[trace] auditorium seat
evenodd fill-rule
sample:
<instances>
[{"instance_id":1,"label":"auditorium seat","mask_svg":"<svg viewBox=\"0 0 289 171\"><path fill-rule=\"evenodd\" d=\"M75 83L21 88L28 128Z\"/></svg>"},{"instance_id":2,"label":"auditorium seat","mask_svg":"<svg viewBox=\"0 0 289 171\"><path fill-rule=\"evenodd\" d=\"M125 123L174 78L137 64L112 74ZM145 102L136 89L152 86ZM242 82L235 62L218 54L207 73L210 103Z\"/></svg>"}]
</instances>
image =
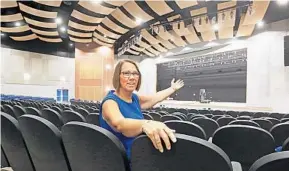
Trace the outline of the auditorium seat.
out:
<instances>
[{"instance_id":1,"label":"auditorium seat","mask_svg":"<svg viewBox=\"0 0 289 171\"><path fill-rule=\"evenodd\" d=\"M224 115L224 112L220 110L214 110L210 112L214 115Z\"/></svg>"},{"instance_id":2,"label":"auditorium seat","mask_svg":"<svg viewBox=\"0 0 289 171\"><path fill-rule=\"evenodd\" d=\"M196 137L203 139L208 139L206 138L206 134L205 132L199 125L192 123L188 121L165 121L167 122L163 122L170 128L176 130L176 133L183 134Z\"/></svg>"},{"instance_id":3,"label":"auditorium seat","mask_svg":"<svg viewBox=\"0 0 289 171\"><path fill-rule=\"evenodd\" d=\"M61 114L62 110L57 106L52 106L51 109L57 112L59 113L57 114Z\"/></svg>"},{"instance_id":4,"label":"auditorium seat","mask_svg":"<svg viewBox=\"0 0 289 171\"><path fill-rule=\"evenodd\" d=\"M154 112L149 112L148 114L153 117L154 120L156 121L160 121L160 118L163 116L161 114Z\"/></svg>"},{"instance_id":5,"label":"auditorium seat","mask_svg":"<svg viewBox=\"0 0 289 171\"><path fill-rule=\"evenodd\" d=\"M61 116L62 116L63 123L65 124L72 121L86 122L86 120L83 115L82 115L77 112L73 111L66 110L64 111L63 111Z\"/></svg>"},{"instance_id":6,"label":"auditorium seat","mask_svg":"<svg viewBox=\"0 0 289 171\"><path fill-rule=\"evenodd\" d=\"M61 112L66 111L77 111L72 109L73 108L68 107L64 107L63 111Z\"/></svg>"},{"instance_id":7,"label":"auditorium seat","mask_svg":"<svg viewBox=\"0 0 289 171\"><path fill-rule=\"evenodd\" d=\"M5 113L1 113L1 147L2 147L5 154L10 165L13 169L13 171L35 171L35 170L25 143L22 134L20 130L19 125L17 120L11 116Z\"/></svg>"},{"instance_id":8,"label":"auditorium seat","mask_svg":"<svg viewBox=\"0 0 289 171\"><path fill-rule=\"evenodd\" d=\"M272 122L268 120L260 118L256 118L251 120L253 121L260 125L260 127L268 131L270 131L270 130L273 126Z\"/></svg>"},{"instance_id":9,"label":"auditorium seat","mask_svg":"<svg viewBox=\"0 0 289 171\"><path fill-rule=\"evenodd\" d=\"M282 151L289 151L289 135L288 137L283 143L282 147Z\"/></svg>"},{"instance_id":10,"label":"auditorium seat","mask_svg":"<svg viewBox=\"0 0 289 171\"><path fill-rule=\"evenodd\" d=\"M273 126L280 123L280 120L279 120L275 118L267 117L263 117L265 118L261 118L264 119L269 120L273 125Z\"/></svg>"},{"instance_id":11,"label":"auditorium seat","mask_svg":"<svg viewBox=\"0 0 289 171\"><path fill-rule=\"evenodd\" d=\"M259 127L260 129L260 125L257 123L253 121L247 120L236 120L231 122L227 125L245 125Z\"/></svg>"},{"instance_id":12,"label":"auditorium seat","mask_svg":"<svg viewBox=\"0 0 289 171\"><path fill-rule=\"evenodd\" d=\"M278 124L272 127L272 130L271 128L270 132L273 136L275 140L276 146L281 146L285 140L289 137L289 123L281 123L279 124Z\"/></svg>"},{"instance_id":13,"label":"auditorium seat","mask_svg":"<svg viewBox=\"0 0 289 171\"><path fill-rule=\"evenodd\" d=\"M288 122L289 120L289 118L282 118L280 122L283 123Z\"/></svg>"},{"instance_id":14,"label":"auditorium seat","mask_svg":"<svg viewBox=\"0 0 289 171\"><path fill-rule=\"evenodd\" d=\"M215 115L211 114L205 114L203 115L209 118L211 118Z\"/></svg>"},{"instance_id":15,"label":"auditorium seat","mask_svg":"<svg viewBox=\"0 0 289 171\"><path fill-rule=\"evenodd\" d=\"M162 115L160 116L166 115L170 114L169 113L165 111L154 112L150 111L152 112L149 112L149 114L154 113ZM152 115L151 114L151 116L152 116Z\"/></svg>"},{"instance_id":16,"label":"auditorium seat","mask_svg":"<svg viewBox=\"0 0 289 171\"><path fill-rule=\"evenodd\" d=\"M219 128L220 127L227 125L231 122L237 119L230 117L222 117L218 119L217 122L219 124Z\"/></svg>"},{"instance_id":17,"label":"auditorium seat","mask_svg":"<svg viewBox=\"0 0 289 171\"><path fill-rule=\"evenodd\" d=\"M41 114L39 110L33 107L26 107L25 109L26 113L25 114L33 115L37 116L41 116Z\"/></svg>"},{"instance_id":18,"label":"auditorium seat","mask_svg":"<svg viewBox=\"0 0 289 171\"><path fill-rule=\"evenodd\" d=\"M12 107L10 105L6 104L3 105L4 112L8 114L17 119L16 115L15 114Z\"/></svg>"},{"instance_id":19,"label":"auditorium seat","mask_svg":"<svg viewBox=\"0 0 289 171\"><path fill-rule=\"evenodd\" d=\"M207 118L205 115L201 114L197 114L193 116L192 115L190 121L194 120L192 119L201 118Z\"/></svg>"},{"instance_id":20,"label":"auditorium seat","mask_svg":"<svg viewBox=\"0 0 289 171\"><path fill-rule=\"evenodd\" d=\"M91 171L95 170L104 171L126 171L128 168L128 164L124 147L117 137L110 132L98 126L86 123L76 122L70 122L62 127L62 137L65 149L67 153L68 159L70 163L72 171Z\"/></svg>"},{"instance_id":21,"label":"auditorium seat","mask_svg":"<svg viewBox=\"0 0 289 171\"><path fill-rule=\"evenodd\" d=\"M287 118L289 118L289 114L285 114L282 119Z\"/></svg>"},{"instance_id":22,"label":"auditorium seat","mask_svg":"<svg viewBox=\"0 0 289 171\"><path fill-rule=\"evenodd\" d=\"M198 114L200 112L196 109L188 109L188 113L194 113Z\"/></svg>"},{"instance_id":23,"label":"auditorium seat","mask_svg":"<svg viewBox=\"0 0 289 171\"><path fill-rule=\"evenodd\" d=\"M169 115L165 115L160 118L161 122L163 122L171 120L182 120L179 116Z\"/></svg>"},{"instance_id":24,"label":"auditorium seat","mask_svg":"<svg viewBox=\"0 0 289 171\"><path fill-rule=\"evenodd\" d=\"M239 116L238 115L237 120L251 120L251 117L246 115L242 115L244 116Z\"/></svg>"},{"instance_id":25,"label":"auditorium seat","mask_svg":"<svg viewBox=\"0 0 289 171\"><path fill-rule=\"evenodd\" d=\"M179 112L175 112L170 115L173 115L180 117L182 120L186 121L187 120L187 116L184 114Z\"/></svg>"},{"instance_id":26,"label":"auditorium seat","mask_svg":"<svg viewBox=\"0 0 289 171\"><path fill-rule=\"evenodd\" d=\"M14 113L17 119L21 116L25 114L26 113L25 109L21 106L17 105L14 105L13 108Z\"/></svg>"},{"instance_id":27,"label":"auditorium seat","mask_svg":"<svg viewBox=\"0 0 289 171\"><path fill-rule=\"evenodd\" d=\"M211 111L207 110L199 110L199 113L202 114L211 114Z\"/></svg>"},{"instance_id":28,"label":"auditorium seat","mask_svg":"<svg viewBox=\"0 0 289 171\"><path fill-rule=\"evenodd\" d=\"M91 114L87 115L86 119L87 123L93 124L99 126L100 125L99 120L99 113L89 113Z\"/></svg>"},{"instance_id":29,"label":"auditorium seat","mask_svg":"<svg viewBox=\"0 0 289 171\"><path fill-rule=\"evenodd\" d=\"M4 109L2 105L1 106L1 112L4 112Z\"/></svg>"},{"instance_id":30,"label":"auditorium seat","mask_svg":"<svg viewBox=\"0 0 289 171\"><path fill-rule=\"evenodd\" d=\"M268 113L260 112L256 112L253 116L253 118L259 118L263 117L267 117L270 115Z\"/></svg>"},{"instance_id":31,"label":"auditorium seat","mask_svg":"<svg viewBox=\"0 0 289 171\"><path fill-rule=\"evenodd\" d=\"M246 111L243 111L239 113L238 116L248 116L252 117L254 114L254 113Z\"/></svg>"},{"instance_id":32,"label":"auditorium seat","mask_svg":"<svg viewBox=\"0 0 289 171\"><path fill-rule=\"evenodd\" d=\"M78 107L77 112L83 116L85 118L89 113L86 109L82 108L79 108Z\"/></svg>"},{"instance_id":33,"label":"auditorium seat","mask_svg":"<svg viewBox=\"0 0 289 171\"><path fill-rule=\"evenodd\" d=\"M239 112L235 111L227 111L226 113L231 116L235 118L238 117Z\"/></svg>"},{"instance_id":34,"label":"auditorium seat","mask_svg":"<svg viewBox=\"0 0 289 171\"><path fill-rule=\"evenodd\" d=\"M61 128L63 124L62 117L59 113L58 115L58 112L52 109L46 108L47 109L43 109L42 112L42 117L46 119L56 126L57 128L61 129Z\"/></svg>"},{"instance_id":35,"label":"auditorium seat","mask_svg":"<svg viewBox=\"0 0 289 171\"><path fill-rule=\"evenodd\" d=\"M30 115L24 115L19 118L19 123L24 139L27 144L27 148L30 153L32 161L33 161L36 171L68 171L70 170L68 161L66 160L66 156L65 152L61 138L61 133L59 129L54 125L50 122L45 119L38 116Z\"/></svg>"},{"instance_id":36,"label":"auditorium seat","mask_svg":"<svg viewBox=\"0 0 289 171\"><path fill-rule=\"evenodd\" d=\"M188 113L187 109L180 108L182 109L177 109L177 112L182 112L180 113L187 114Z\"/></svg>"},{"instance_id":37,"label":"auditorium seat","mask_svg":"<svg viewBox=\"0 0 289 171\"><path fill-rule=\"evenodd\" d=\"M9 163L5 154L2 148L2 145L1 147L1 168L8 167L9 167Z\"/></svg>"},{"instance_id":38,"label":"auditorium seat","mask_svg":"<svg viewBox=\"0 0 289 171\"><path fill-rule=\"evenodd\" d=\"M145 135L140 136L135 139L132 146L131 171L183 171L187 170L196 171L232 171L232 166L229 158L220 148L213 144L199 138L185 135L181 134L176 134L177 143L173 143L170 150L165 149L163 153L161 153L154 148L149 138Z\"/></svg>"},{"instance_id":39,"label":"auditorium seat","mask_svg":"<svg viewBox=\"0 0 289 171\"><path fill-rule=\"evenodd\" d=\"M241 163L243 171L248 171L249 167L258 159L263 156L274 152L275 147L274 143L274 139L272 135L267 131L261 128L244 125L228 125L217 129L213 136L212 142L225 151L225 152L229 157L232 161L236 161Z\"/></svg>"},{"instance_id":40,"label":"auditorium seat","mask_svg":"<svg viewBox=\"0 0 289 171\"><path fill-rule=\"evenodd\" d=\"M149 120L154 120L153 117L148 114L143 114L144 118L144 119Z\"/></svg>"},{"instance_id":41,"label":"auditorium seat","mask_svg":"<svg viewBox=\"0 0 289 171\"><path fill-rule=\"evenodd\" d=\"M251 167L249 171L288 171L289 169L289 151L285 151L287 152L281 152L269 154L257 160Z\"/></svg>"},{"instance_id":42,"label":"auditorium seat","mask_svg":"<svg viewBox=\"0 0 289 171\"><path fill-rule=\"evenodd\" d=\"M223 115L215 115L211 118L216 121L220 118L224 116Z\"/></svg>"},{"instance_id":43,"label":"auditorium seat","mask_svg":"<svg viewBox=\"0 0 289 171\"><path fill-rule=\"evenodd\" d=\"M278 119L279 120L283 118L284 116L284 114L278 113L272 113L268 115L270 116L269 117Z\"/></svg>"},{"instance_id":44,"label":"auditorium seat","mask_svg":"<svg viewBox=\"0 0 289 171\"><path fill-rule=\"evenodd\" d=\"M213 135L214 131L218 129L219 127L218 123L214 120L209 118L196 118L191 121L191 122L196 124L200 126L205 132L208 140Z\"/></svg>"}]
</instances>

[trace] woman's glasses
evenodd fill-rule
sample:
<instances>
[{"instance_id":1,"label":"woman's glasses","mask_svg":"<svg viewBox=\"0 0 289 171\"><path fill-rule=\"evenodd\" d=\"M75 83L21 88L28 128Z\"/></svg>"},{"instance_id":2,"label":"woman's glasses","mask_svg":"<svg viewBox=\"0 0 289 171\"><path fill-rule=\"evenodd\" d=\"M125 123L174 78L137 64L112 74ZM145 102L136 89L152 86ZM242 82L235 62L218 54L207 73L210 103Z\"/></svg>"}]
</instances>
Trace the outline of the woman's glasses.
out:
<instances>
[{"instance_id":1,"label":"woman's glasses","mask_svg":"<svg viewBox=\"0 0 289 171\"><path fill-rule=\"evenodd\" d=\"M137 72L123 71L125 72L121 72L121 73L125 78L129 78L131 75L135 78L138 78L140 74Z\"/></svg>"}]
</instances>

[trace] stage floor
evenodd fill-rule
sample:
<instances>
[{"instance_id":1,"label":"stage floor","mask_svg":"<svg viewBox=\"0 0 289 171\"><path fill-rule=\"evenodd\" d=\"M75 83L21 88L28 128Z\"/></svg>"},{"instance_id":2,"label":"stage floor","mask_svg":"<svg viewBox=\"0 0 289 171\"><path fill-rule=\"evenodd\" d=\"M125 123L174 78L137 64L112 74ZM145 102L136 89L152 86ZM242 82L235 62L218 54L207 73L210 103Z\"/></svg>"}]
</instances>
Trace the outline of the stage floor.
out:
<instances>
[{"instance_id":1,"label":"stage floor","mask_svg":"<svg viewBox=\"0 0 289 171\"><path fill-rule=\"evenodd\" d=\"M170 100L166 100L156 105L155 107L165 107L182 108L186 108L191 109L189 108L199 109L203 109L222 110L226 110L245 111L255 111L272 112L272 108L268 107L260 106L255 106L249 105L245 103L235 103L219 102L201 103L197 101L184 101Z\"/></svg>"}]
</instances>

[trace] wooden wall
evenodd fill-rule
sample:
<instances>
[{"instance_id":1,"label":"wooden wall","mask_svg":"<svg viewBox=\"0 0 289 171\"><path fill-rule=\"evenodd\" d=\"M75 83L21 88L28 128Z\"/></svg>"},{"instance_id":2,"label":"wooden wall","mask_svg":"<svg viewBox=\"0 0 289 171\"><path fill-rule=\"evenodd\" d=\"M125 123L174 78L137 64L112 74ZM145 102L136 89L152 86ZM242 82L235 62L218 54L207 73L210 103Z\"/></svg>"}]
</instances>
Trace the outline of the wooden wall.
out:
<instances>
[{"instance_id":1,"label":"wooden wall","mask_svg":"<svg viewBox=\"0 0 289 171\"><path fill-rule=\"evenodd\" d=\"M114 64L114 55L113 48L109 48L104 46L99 46L95 44L76 44L75 57L75 98L85 100L102 100L106 94L108 89L112 89L112 79Z\"/></svg>"}]
</instances>

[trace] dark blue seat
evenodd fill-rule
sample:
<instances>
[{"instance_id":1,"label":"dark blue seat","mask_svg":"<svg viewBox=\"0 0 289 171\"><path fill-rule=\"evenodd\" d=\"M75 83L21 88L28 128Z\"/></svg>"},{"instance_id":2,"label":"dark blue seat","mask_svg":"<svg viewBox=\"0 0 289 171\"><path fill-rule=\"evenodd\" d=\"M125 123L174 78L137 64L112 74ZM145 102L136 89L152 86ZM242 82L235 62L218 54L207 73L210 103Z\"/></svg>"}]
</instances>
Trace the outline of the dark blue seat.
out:
<instances>
[{"instance_id":1,"label":"dark blue seat","mask_svg":"<svg viewBox=\"0 0 289 171\"><path fill-rule=\"evenodd\" d=\"M26 107L25 109L26 113L25 114L33 115L37 116L41 116L41 112L37 109L33 107Z\"/></svg>"},{"instance_id":2,"label":"dark blue seat","mask_svg":"<svg viewBox=\"0 0 289 171\"><path fill-rule=\"evenodd\" d=\"M285 140L289 137L289 123L281 123L276 125L271 128L270 132L273 136L275 140L276 146L281 146Z\"/></svg>"},{"instance_id":3,"label":"dark blue seat","mask_svg":"<svg viewBox=\"0 0 289 171\"><path fill-rule=\"evenodd\" d=\"M16 115L15 114L12 107L10 105L6 104L3 105L4 112L8 114L17 119Z\"/></svg>"},{"instance_id":4,"label":"dark blue seat","mask_svg":"<svg viewBox=\"0 0 289 171\"><path fill-rule=\"evenodd\" d=\"M19 118L19 124L29 152L30 152L31 158L34 164L36 171L70 171L70 167L68 162L66 158L66 153L64 149L61 137L61 133L57 127L50 122L45 119L38 116L32 115L24 115Z\"/></svg>"},{"instance_id":5,"label":"dark blue seat","mask_svg":"<svg viewBox=\"0 0 289 171\"><path fill-rule=\"evenodd\" d=\"M253 119L251 120L259 124L261 128L266 129L264 130L270 131L270 130L273 126L272 122L268 120L260 118L255 118L257 119Z\"/></svg>"},{"instance_id":6,"label":"dark blue seat","mask_svg":"<svg viewBox=\"0 0 289 171\"><path fill-rule=\"evenodd\" d=\"M16 117L17 118L18 118L26 113L25 109L21 106L17 105L14 105L13 108L14 113Z\"/></svg>"},{"instance_id":7,"label":"dark blue seat","mask_svg":"<svg viewBox=\"0 0 289 171\"><path fill-rule=\"evenodd\" d=\"M162 153L155 149L152 144L149 138L145 135L140 136L135 139L132 146L131 171L183 171L187 170L196 171L232 171L232 166L229 158L220 148L213 144L199 138L185 135L181 134L176 134L177 143L173 143L170 150L166 150Z\"/></svg>"},{"instance_id":8,"label":"dark blue seat","mask_svg":"<svg viewBox=\"0 0 289 171\"><path fill-rule=\"evenodd\" d=\"M5 154L10 165L13 169L13 171L33 171L35 170L33 164L31 160L30 155L27 149L26 144L21 133L18 122L15 118L5 113L1 113L1 147L2 147Z\"/></svg>"},{"instance_id":9,"label":"dark blue seat","mask_svg":"<svg viewBox=\"0 0 289 171\"><path fill-rule=\"evenodd\" d=\"M58 112L52 109L46 108L47 109L43 109L42 112L42 117L46 119L56 126L56 127L60 129L61 128L63 124L62 117Z\"/></svg>"},{"instance_id":10,"label":"dark blue seat","mask_svg":"<svg viewBox=\"0 0 289 171\"><path fill-rule=\"evenodd\" d=\"M89 123L99 126L100 125L99 120L99 113L89 113L91 114L87 115L86 119L87 123Z\"/></svg>"},{"instance_id":11,"label":"dark blue seat","mask_svg":"<svg viewBox=\"0 0 289 171\"><path fill-rule=\"evenodd\" d=\"M260 125L253 121L247 120L236 120L231 122L227 125L246 125L251 126L260 127Z\"/></svg>"},{"instance_id":12,"label":"dark blue seat","mask_svg":"<svg viewBox=\"0 0 289 171\"><path fill-rule=\"evenodd\" d=\"M231 122L237 119L233 118L234 117L222 117L218 119L217 120L218 125L219 123L219 127L221 127L227 125Z\"/></svg>"},{"instance_id":13,"label":"dark blue seat","mask_svg":"<svg viewBox=\"0 0 289 171\"><path fill-rule=\"evenodd\" d=\"M208 140L213 135L214 131L218 129L219 127L218 123L214 120L209 118L196 118L191 121L191 122L196 124L200 126L205 132Z\"/></svg>"},{"instance_id":14,"label":"dark blue seat","mask_svg":"<svg viewBox=\"0 0 289 171\"><path fill-rule=\"evenodd\" d=\"M66 110L62 112L62 119L64 124L65 124L72 121L86 122L86 120L83 115L82 115L77 112L73 111L68 111Z\"/></svg>"},{"instance_id":15,"label":"dark blue seat","mask_svg":"<svg viewBox=\"0 0 289 171\"><path fill-rule=\"evenodd\" d=\"M129 167L124 147L117 137L110 132L98 126L86 123L78 122L71 122L66 124L62 128L62 137L63 141L71 167L72 171L91 171L95 170L104 171L125 171Z\"/></svg>"},{"instance_id":16,"label":"dark blue seat","mask_svg":"<svg viewBox=\"0 0 289 171\"><path fill-rule=\"evenodd\" d=\"M160 118L161 122L163 122L171 120L182 120L179 116L169 115L165 115Z\"/></svg>"}]
</instances>

